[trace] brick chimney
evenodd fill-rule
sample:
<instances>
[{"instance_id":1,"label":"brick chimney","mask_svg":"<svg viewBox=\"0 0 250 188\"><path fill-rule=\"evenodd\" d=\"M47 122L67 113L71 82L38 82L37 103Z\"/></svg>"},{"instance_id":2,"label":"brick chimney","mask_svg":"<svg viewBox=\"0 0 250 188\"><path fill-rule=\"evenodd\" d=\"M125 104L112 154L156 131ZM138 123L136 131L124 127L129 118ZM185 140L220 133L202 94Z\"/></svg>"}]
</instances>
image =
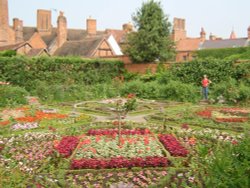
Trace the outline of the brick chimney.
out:
<instances>
[{"instance_id":1,"label":"brick chimney","mask_svg":"<svg viewBox=\"0 0 250 188\"><path fill-rule=\"evenodd\" d=\"M232 29L232 31L230 35L230 39L236 39L237 38L235 33Z\"/></svg>"},{"instance_id":2,"label":"brick chimney","mask_svg":"<svg viewBox=\"0 0 250 188\"><path fill-rule=\"evenodd\" d=\"M128 33L133 31L133 24L129 22L130 23L128 23L123 24L122 28L123 26L123 32L124 30L127 34Z\"/></svg>"},{"instance_id":3,"label":"brick chimney","mask_svg":"<svg viewBox=\"0 0 250 188\"><path fill-rule=\"evenodd\" d=\"M178 18L174 18L173 24L173 28L172 37L175 42L183 39L186 39L185 21L185 19Z\"/></svg>"},{"instance_id":4,"label":"brick chimney","mask_svg":"<svg viewBox=\"0 0 250 188\"><path fill-rule=\"evenodd\" d=\"M209 40L216 40L216 36L211 33L210 32Z\"/></svg>"},{"instance_id":5,"label":"brick chimney","mask_svg":"<svg viewBox=\"0 0 250 188\"><path fill-rule=\"evenodd\" d=\"M0 0L0 45L4 45L8 43L9 36L8 33L9 24L8 21L9 23L8 7L8 0Z\"/></svg>"},{"instance_id":6,"label":"brick chimney","mask_svg":"<svg viewBox=\"0 0 250 188\"><path fill-rule=\"evenodd\" d=\"M19 18L14 18L13 21L13 28L15 32L15 39L16 43L23 42L23 21L18 19Z\"/></svg>"},{"instance_id":7,"label":"brick chimney","mask_svg":"<svg viewBox=\"0 0 250 188\"><path fill-rule=\"evenodd\" d=\"M250 25L248 28L248 40L250 40Z\"/></svg>"},{"instance_id":8,"label":"brick chimney","mask_svg":"<svg viewBox=\"0 0 250 188\"><path fill-rule=\"evenodd\" d=\"M52 27L51 22L51 11L49 10L43 10L39 9L38 11L37 9L37 28L38 32L42 35L47 35L51 34Z\"/></svg>"},{"instance_id":9,"label":"brick chimney","mask_svg":"<svg viewBox=\"0 0 250 188\"><path fill-rule=\"evenodd\" d=\"M200 37L202 42L204 42L206 39L206 33L203 27L201 28Z\"/></svg>"},{"instance_id":10,"label":"brick chimney","mask_svg":"<svg viewBox=\"0 0 250 188\"><path fill-rule=\"evenodd\" d=\"M67 20L65 16L64 17L63 12L60 11L60 15L58 16L57 23L57 46L58 48L62 46L67 39Z\"/></svg>"},{"instance_id":11,"label":"brick chimney","mask_svg":"<svg viewBox=\"0 0 250 188\"><path fill-rule=\"evenodd\" d=\"M89 18L86 20L87 28L87 34L90 35L95 35L97 33L96 24L96 20L91 18Z\"/></svg>"}]
</instances>

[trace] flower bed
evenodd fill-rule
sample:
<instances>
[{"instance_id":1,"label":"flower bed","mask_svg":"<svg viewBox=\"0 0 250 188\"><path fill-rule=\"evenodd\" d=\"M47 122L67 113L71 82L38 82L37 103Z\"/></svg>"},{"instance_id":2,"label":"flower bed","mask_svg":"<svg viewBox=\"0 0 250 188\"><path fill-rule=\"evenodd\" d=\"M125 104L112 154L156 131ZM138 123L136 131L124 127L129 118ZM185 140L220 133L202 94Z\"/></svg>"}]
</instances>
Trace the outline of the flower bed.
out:
<instances>
[{"instance_id":1,"label":"flower bed","mask_svg":"<svg viewBox=\"0 0 250 188\"><path fill-rule=\"evenodd\" d=\"M78 149L74 157L75 159L88 158L104 158L119 157L121 156L127 158L141 157L154 156L159 156L163 158L164 154L161 147L157 141L154 136L148 135L123 135L118 141L118 136L114 135L112 136L84 136L79 144Z\"/></svg>"},{"instance_id":2,"label":"flower bed","mask_svg":"<svg viewBox=\"0 0 250 188\"><path fill-rule=\"evenodd\" d=\"M53 145L53 140L60 138L57 135L49 133L25 133L27 134L14 136L13 137L0 141L4 143L4 147L1 152L2 155L5 156L3 159L0 159L0 162L6 158L10 160L7 163L17 164L19 166L20 170L31 173L35 171L37 169L43 164L45 159L52 155L54 150Z\"/></svg>"},{"instance_id":3,"label":"flower bed","mask_svg":"<svg viewBox=\"0 0 250 188\"><path fill-rule=\"evenodd\" d=\"M115 157L117 158L105 159L83 159L75 160L77 159L72 160L71 167L71 169L101 169L118 168L122 168L141 167L165 167L168 165L168 161L167 158L163 157L153 157L139 158L141 157L126 159L128 158L119 157Z\"/></svg>"},{"instance_id":4,"label":"flower bed","mask_svg":"<svg viewBox=\"0 0 250 188\"><path fill-rule=\"evenodd\" d=\"M250 114L250 111L245 109L237 108L224 108L220 110L221 112L226 113L232 114L235 115L240 115L245 116Z\"/></svg>"},{"instance_id":5,"label":"flower bed","mask_svg":"<svg viewBox=\"0 0 250 188\"><path fill-rule=\"evenodd\" d=\"M211 118L212 116L212 108L207 108L207 109L200 111L196 113L197 115L203 118Z\"/></svg>"},{"instance_id":6,"label":"flower bed","mask_svg":"<svg viewBox=\"0 0 250 188\"><path fill-rule=\"evenodd\" d=\"M129 169L123 170L118 170L120 171L114 170L110 171L110 170L99 172L100 171L81 173L67 174L66 179L67 184L66 182L67 187L71 187L73 185L79 186L84 188L95 187L112 187L110 186L117 187L124 187L128 188L131 187L135 188L148 187L151 185L158 183L162 177L166 176L168 173L166 170L162 169L143 169L142 167L142 169L138 171L134 171ZM127 186L130 185L132 186Z\"/></svg>"},{"instance_id":7,"label":"flower bed","mask_svg":"<svg viewBox=\"0 0 250 188\"><path fill-rule=\"evenodd\" d=\"M40 121L44 119L62 119L67 117L68 116L64 114L50 113L45 113L41 111L36 111L34 116L29 116L17 118L15 119L19 122L31 122Z\"/></svg>"},{"instance_id":8,"label":"flower bed","mask_svg":"<svg viewBox=\"0 0 250 188\"><path fill-rule=\"evenodd\" d=\"M11 126L11 129L16 130L21 130L19 129L23 130L36 128L40 125L36 122L31 122L29 123L17 123Z\"/></svg>"},{"instance_id":9,"label":"flower bed","mask_svg":"<svg viewBox=\"0 0 250 188\"><path fill-rule=\"evenodd\" d=\"M181 145L179 141L172 135L168 134L164 134L166 135L159 135L159 139L160 141L164 146L170 153L171 155L175 156L179 156L186 157L188 154L189 153L187 149Z\"/></svg>"},{"instance_id":10,"label":"flower bed","mask_svg":"<svg viewBox=\"0 0 250 188\"><path fill-rule=\"evenodd\" d=\"M224 122L235 122L233 123L239 122L239 123L243 122L247 122L249 119L250 118L246 117L249 113L249 111L244 109L236 108L224 108L220 109L220 108L215 109L211 108L207 108L207 109L197 112L197 115L204 118L212 119L217 122L221 123Z\"/></svg>"},{"instance_id":11,"label":"flower bed","mask_svg":"<svg viewBox=\"0 0 250 188\"><path fill-rule=\"evenodd\" d=\"M232 117L224 118L226 117L222 118L219 117L215 118L215 121L218 122L247 122L248 120L248 118L246 117Z\"/></svg>"},{"instance_id":12,"label":"flower bed","mask_svg":"<svg viewBox=\"0 0 250 188\"><path fill-rule=\"evenodd\" d=\"M88 135L114 135L118 134L119 130L117 129L90 129L87 134ZM122 129L121 132L122 135L143 135L150 134L150 131L147 129L132 129L134 130L126 129Z\"/></svg>"},{"instance_id":13,"label":"flower bed","mask_svg":"<svg viewBox=\"0 0 250 188\"><path fill-rule=\"evenodd\" d=\"M67 137L63 137L62 139L55 147L59 153L65 157L69 157L75 149L79 142L79 138L78 137L70 136L65 136Z\"/></svg>"}]
</instances>

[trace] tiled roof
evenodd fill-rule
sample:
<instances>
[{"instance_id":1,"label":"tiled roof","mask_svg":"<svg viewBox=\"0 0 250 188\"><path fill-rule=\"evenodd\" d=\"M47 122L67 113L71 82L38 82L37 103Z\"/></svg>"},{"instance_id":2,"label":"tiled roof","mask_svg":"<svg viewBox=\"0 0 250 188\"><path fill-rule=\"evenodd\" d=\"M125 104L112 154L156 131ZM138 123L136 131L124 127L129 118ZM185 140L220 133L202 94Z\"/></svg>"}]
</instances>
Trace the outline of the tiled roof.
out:
<instances>
[{"instance_id":1,"label":"tiled roof","mask_svg":"<svg viewBox=\"0 0 250 188\"><path fill-rule=\"evenodd\" d=\"M53 28L51 33L52 34L48 35L41 36L44 41L45 42L47 46L51 46L49 45L56 39L57 33L56 28Z\"/></svg>"},{"instance_id":2,"label":"tiled roof","mask_svg":"<svg viewBox=\"0 0 250 188\"><path fill-rule=\"evenodd\" d=\"M27 41L32 37L35 32L37 32L37 29L34 27L23 27L23 35L24 41Z\"/></svg>"},{"instance_id":3,"label":"tiled roof","mask_svg":"<svg viewBox=\"0 0 250 188\"><path fill-rule=\"evenodd\" d=\"M31 57L40 55L44 50L45 49L32 49L28 52L27 56L30 56Z\"/></svg>"},{"instance_id":4,"label":"tiled roof","mask_svg":"<svg viewBox=\"0 0 250 188\"><path fill-rule=\"evenodd\" d=\"M226 48L243 47L247 46L248 44L249 46L247 38L239 38L237 39L231 39L215 40L206 40L202 45L201 43L200 49L211 49Z\"/></svg>"},{"instance_id":5,"label":"tiled roof","mask_svg":"<svg viewBox=\"0 0 250 188\"><path fill-rule=\"evenodd\" d=\"M117 43L121 44L120 43L124 42L124 39L126 35L126 32L123 30L117 30L111 29L107 29L106 32L108 34L112 34L117 42Z\"/></svg>"},{"instance_id":6,"label":"tiled roof","mask_svg":"<svg viewBox=\"0 0 250 188\"><path fill-rule=\"evenodd\" d=\"M0 47L0 51L9 50L15 50L22 46L29 43L24 42L21 42L19 43L9 45L3 46Z\"/></svg>"},{"instance_id":7,"label":"tiled roof","mask_svg":"<svg viewBox=\"0 0 250 188\"><path fill-rule=\"evenodd\" d=\"M63 44L64 45L55 51L54 55L59 56L75 56L90 57L97 48L101 42L106 38L104 37L90 37L92 38L87 38L83 40L75 41L68 41Z\"/></svg>"},{"instance_id":8,"label":"tiled roof","mask_svg":"<svg viewBox=\"0 0 250 188\"><path fill-rule=\"evenodd\" d=\"M200 38L185 38L187 39L183 39L177 42L176 45L176 50L179 51L193 51L198 50L201 40Z\"/></svg>"}]
</instances>

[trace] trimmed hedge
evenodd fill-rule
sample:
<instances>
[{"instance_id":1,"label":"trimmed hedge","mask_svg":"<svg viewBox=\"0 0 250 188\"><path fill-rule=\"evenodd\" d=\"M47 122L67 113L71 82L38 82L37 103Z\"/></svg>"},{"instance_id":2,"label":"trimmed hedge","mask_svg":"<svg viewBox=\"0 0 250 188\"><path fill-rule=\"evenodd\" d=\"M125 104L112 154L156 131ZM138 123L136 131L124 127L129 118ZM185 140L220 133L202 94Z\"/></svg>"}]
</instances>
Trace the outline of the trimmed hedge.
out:
<instances>
[{"instance_id":1,"label":"trimmed hedge","mask_svg":"<svg viewBox=\"0 0 250 188\"><path fill-rule=\"evenodd\" d=\"M123 63L120 61L111 60L95 59L84 59L77 57L48 57L30 58L19 56L13 57L0 57L0 80L4 80L16 85L23 86L28 90L33 89L37 86L34 84L38 81L44 82L48 84L65 84L70 85L76 83L87 84L104 83L112 80L116 76L117 76L123 72Z\"/></svg>"},{"instance_id":2,"label":"trimmed hedge","mask_svg":"<svg viewBox=\"0 0 250 188\"><path fill-rule=\"evenodd\" d=\"M238 47L236 48L230 48L214 49L210 49L198 50L196 53L197 57L200 58L205 58L210 57L222 59L225 58L235 55L238 55L240 59L240 55L243 54L241 55L246 54L243 56L247 56L247 53L249 58L250 54L250 47Z\"/></svg>"}]
</instances>

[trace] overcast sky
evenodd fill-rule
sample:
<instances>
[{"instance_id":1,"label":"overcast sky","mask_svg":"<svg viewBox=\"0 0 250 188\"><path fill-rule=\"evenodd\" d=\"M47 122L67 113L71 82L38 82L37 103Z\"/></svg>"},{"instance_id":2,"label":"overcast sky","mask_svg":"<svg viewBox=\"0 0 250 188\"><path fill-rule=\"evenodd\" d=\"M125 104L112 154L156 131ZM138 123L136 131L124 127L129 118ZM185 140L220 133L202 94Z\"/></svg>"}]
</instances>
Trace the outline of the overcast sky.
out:
<instances>
[{"instance_id":1,"label":"overcast sky","mask_svg":"<svg viewBox=\"0 0 250 188\"><path fill-rule=\"evenodd\" d=\"M36 10L41 9L52 10L52 22L53 26L56 26L56 19L59 11L63 11L68 21L68 28L79 28L86 29L86 19L91 16L93 18L97 20L97 30L104 30L108 28L117 29L121 29L124 23L132 22L131 15L137 11L141 7L143 2L148 2L145 0L9 0L9 16L11 26L12 24L12 19L16 17L24 21L24 26L36 26ZM233 28L238 38L239 37L247 37L247 29L250 24L250 0L162 0L160 1L165 14L169 16L169 20L172 23L174 17L182 18L186 18L186 25L187 35L191 37L198 37L200 32L201 27L204 27L208 37L210 33L211 33L219 37L228 38Z\"/></svg>"}]
</instances>

